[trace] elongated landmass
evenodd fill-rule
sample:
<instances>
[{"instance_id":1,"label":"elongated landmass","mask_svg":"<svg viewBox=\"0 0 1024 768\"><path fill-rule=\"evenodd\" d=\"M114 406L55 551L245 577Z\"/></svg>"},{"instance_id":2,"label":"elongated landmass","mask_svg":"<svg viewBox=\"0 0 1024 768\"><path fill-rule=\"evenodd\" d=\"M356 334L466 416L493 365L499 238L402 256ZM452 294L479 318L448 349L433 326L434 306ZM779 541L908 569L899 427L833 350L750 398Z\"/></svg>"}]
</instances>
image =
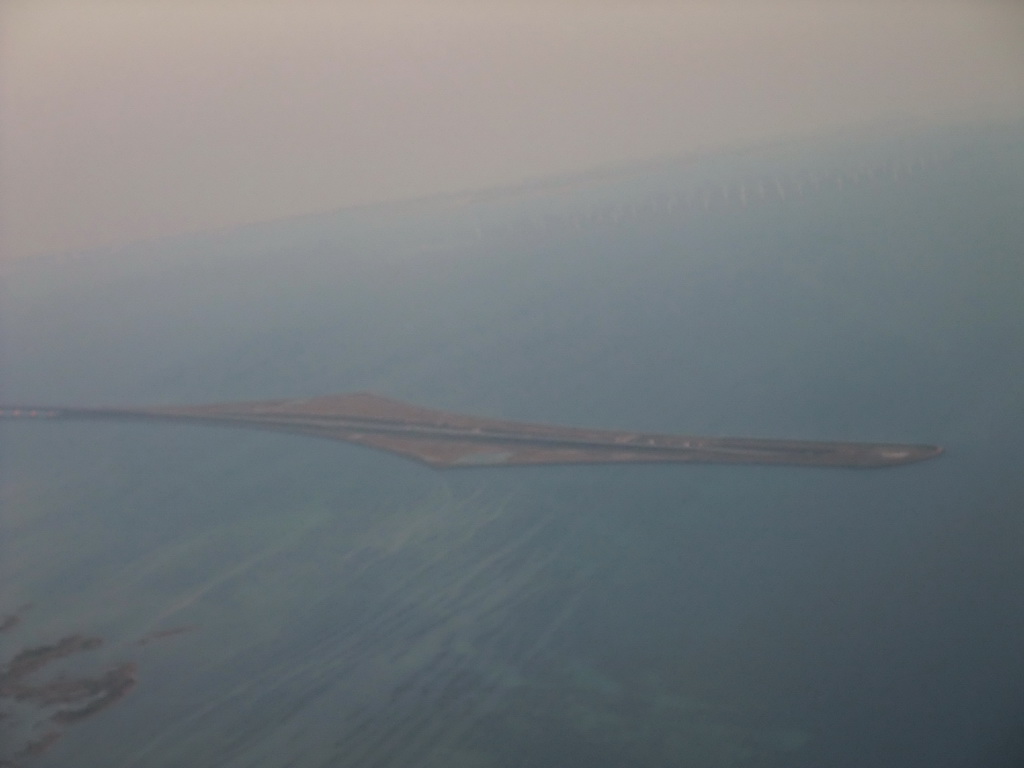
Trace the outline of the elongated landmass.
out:
<instances>
[{"instance_id":1,"label":"elongated landmass","mask_svg":"<svg viewBox=\"0 0 1024 768\"><path fill-rule=\"evenodd\" d=\"M943 451L934 445L701 437L590 429L487 419L415 406L370 393L354 393L299 399L184 406L129 408L30 407L0 407L0 419L84 419L185 422L275 430L338 440L399 454L437 468L550 464L694 462L714 463L771 464L868 468L901 465L936 457Z\"/></svg>"}]
</instances>

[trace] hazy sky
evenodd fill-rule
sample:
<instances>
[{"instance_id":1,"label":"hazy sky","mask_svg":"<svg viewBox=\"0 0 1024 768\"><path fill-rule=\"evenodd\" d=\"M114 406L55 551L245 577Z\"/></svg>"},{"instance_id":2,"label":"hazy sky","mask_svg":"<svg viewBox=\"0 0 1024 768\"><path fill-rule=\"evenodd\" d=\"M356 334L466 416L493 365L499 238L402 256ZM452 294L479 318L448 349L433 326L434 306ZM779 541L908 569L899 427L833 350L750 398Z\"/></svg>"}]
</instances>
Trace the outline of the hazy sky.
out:
<instances>
[{"instance_id":1,"label":"hazy sky","mask_svg":"<svg viewBox=\"0 0 1024 768\"><path fill-rule=\"evenodd\" d=\"M666 2L580 0L441 2L285 2L10 0L0 7L0 258L8 259L328 209L355 203L484 186L633 159L676 154L879 120L1024 115L1024 2L838 0Z\"/></svg>"}]
</instances>

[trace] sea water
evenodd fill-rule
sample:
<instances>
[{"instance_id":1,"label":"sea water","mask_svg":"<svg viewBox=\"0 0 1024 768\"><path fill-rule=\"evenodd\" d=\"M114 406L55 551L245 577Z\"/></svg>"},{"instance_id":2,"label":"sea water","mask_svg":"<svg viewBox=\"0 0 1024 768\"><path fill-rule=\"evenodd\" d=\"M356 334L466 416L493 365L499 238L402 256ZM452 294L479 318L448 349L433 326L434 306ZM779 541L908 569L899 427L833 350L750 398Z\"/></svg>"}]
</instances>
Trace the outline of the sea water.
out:
<instances>
[{"instance_id":1,"label":"sea water","mask_svg":"<svg viewBox=\"0 0 1024 768\"><path fill-rule=\"evenodd\" d=\"M116 406L294 397L362 390L483 416L668 433L938 443L947 449L939 460L896 469L863 471L774 467L665 466L488 468L443 472L349 445L287 435L177 425L65 423L0 424L0 614L31 602L20 625L0 636L3 656L77 632L105 638L102 648L63 663L84 673L132 659L140 684L126 699L69 730L34 766L710 766L1011 765L1022 753L1024 627L1020 456L1024 447L1023 168L1019 126L818 142L636 169L566 185L354 211L11 265L3 275L1 401ZM48 714L18 712L21 722L0 721L8 740ZM139 646L149 632L190 630Z\"/></svg>"}]
</instances>

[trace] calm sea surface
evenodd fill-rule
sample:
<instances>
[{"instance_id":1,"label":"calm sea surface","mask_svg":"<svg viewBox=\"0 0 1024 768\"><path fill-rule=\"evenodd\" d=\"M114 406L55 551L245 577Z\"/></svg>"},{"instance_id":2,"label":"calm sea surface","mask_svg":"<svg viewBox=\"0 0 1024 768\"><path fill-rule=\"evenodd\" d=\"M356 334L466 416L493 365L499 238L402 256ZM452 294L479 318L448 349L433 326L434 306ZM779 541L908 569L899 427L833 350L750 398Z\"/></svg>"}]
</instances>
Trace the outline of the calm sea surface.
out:
<instances>
[{"instance_id":1,"label":"calm sea surface","mask_svg":"<svg viewBox=\"0 0 1024 768\"><path fill-rule=\"evenodd\" d=\"M213 428L95 423L4 423L0 434L0 615L31 603L20 625L0 635L0 659L76 632L105 638L103 647L51 667L84 675L127 660L138 663L139 687L115 706L70 727L50 750L25 766L313 766L492 768L531 766L1013 766L1024 757L1024 472L1024 131L1018 126L817 142L643 168L503 194L359 210L16 265L0 275L0 401L87 405L210 402L372 390L420 404L503 418L699 434L941 443L948 452L936 462L878 471L705 466L553 467L436 472L397 458L330 441ZM50 712L18 707L0 725L0 758L16 751ZM138 646L147 633L185 627L191 630Z\"/></svg>"}]
</instances>

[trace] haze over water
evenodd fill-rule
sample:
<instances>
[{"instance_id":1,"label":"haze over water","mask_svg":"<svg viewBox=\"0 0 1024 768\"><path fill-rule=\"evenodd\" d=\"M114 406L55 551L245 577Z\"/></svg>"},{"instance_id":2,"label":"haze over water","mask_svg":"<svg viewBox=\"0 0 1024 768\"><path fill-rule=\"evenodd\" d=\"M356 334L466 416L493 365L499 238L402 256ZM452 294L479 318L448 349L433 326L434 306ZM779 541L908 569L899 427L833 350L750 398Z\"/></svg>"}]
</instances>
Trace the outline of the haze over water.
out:
<instances>
[{"instance_id":1,"label":"haze over water","mask_svg":"<svg viewBox=\"0 0 1024 768\"><path fill-rule=\"evenodd\" d=\"M1024 567L1021 563L1024 305L1024 15L1013 2L757 3L544 2L136 3L3 3L0 19L0 404L141 405L300 397L361 390L485 417L686 434L935 443L947 449L939 460L879 472L721 466L548 467L438 472L382 453L310 438L182 425L0 422L0 663L73 635L102 638L104 644L25 675L0 666L0 763L33 766L495 768L579 765L606 767L1018 766L1024 763ZM120 702L65 727L59 704L25 696L24 684L83 695L73 683L134 662L139 684Z\"/></svg>"},{"instance_id":2,"label":"haze over water","mask_svg":"<svg viewBox=\"0 0 1024 768\"><path fill-rule=\"evenodd\" d=\"M33 602L21 626L0 636L0 655L79 631L107 638L105 647L68 663L73 670L131 658L139 663L139 687L117 706L70 728L48 754L25 765L128 766L667 766L1015 765L1022 755L1024 568L1020 561L1022 414L1022 126L1018 123L982 127L863 132L627 168L494 193L364 208L7 266L2 307L2 401L70 405L195 403L371 390L430 406L502 418L679 433L940 443L947 453L934 462L881 471L712 466L548 467L439 473L387 455L316 439L188 426L74 423L0 424L0 612ZM196 630L142 647L132 644L144 633L184 625ZM8 737L25 723L3 721Z\"/></svg>"},{"instance_id":3,"label":"haze over water","mask_svg":"<svg viewBox=\"0 0 1024 768\"><path fill-rule=\"evenodd\" d=\"M1024 118L1024 5L1002 0L902 0L899 4L765 0L756 3L478 0L290 2L227 3L91 2L5 3L0 10L0 261L113 245L360 204L487 187L621 163L732 148L886 122Z\"/></svg>"}]
</instances>

